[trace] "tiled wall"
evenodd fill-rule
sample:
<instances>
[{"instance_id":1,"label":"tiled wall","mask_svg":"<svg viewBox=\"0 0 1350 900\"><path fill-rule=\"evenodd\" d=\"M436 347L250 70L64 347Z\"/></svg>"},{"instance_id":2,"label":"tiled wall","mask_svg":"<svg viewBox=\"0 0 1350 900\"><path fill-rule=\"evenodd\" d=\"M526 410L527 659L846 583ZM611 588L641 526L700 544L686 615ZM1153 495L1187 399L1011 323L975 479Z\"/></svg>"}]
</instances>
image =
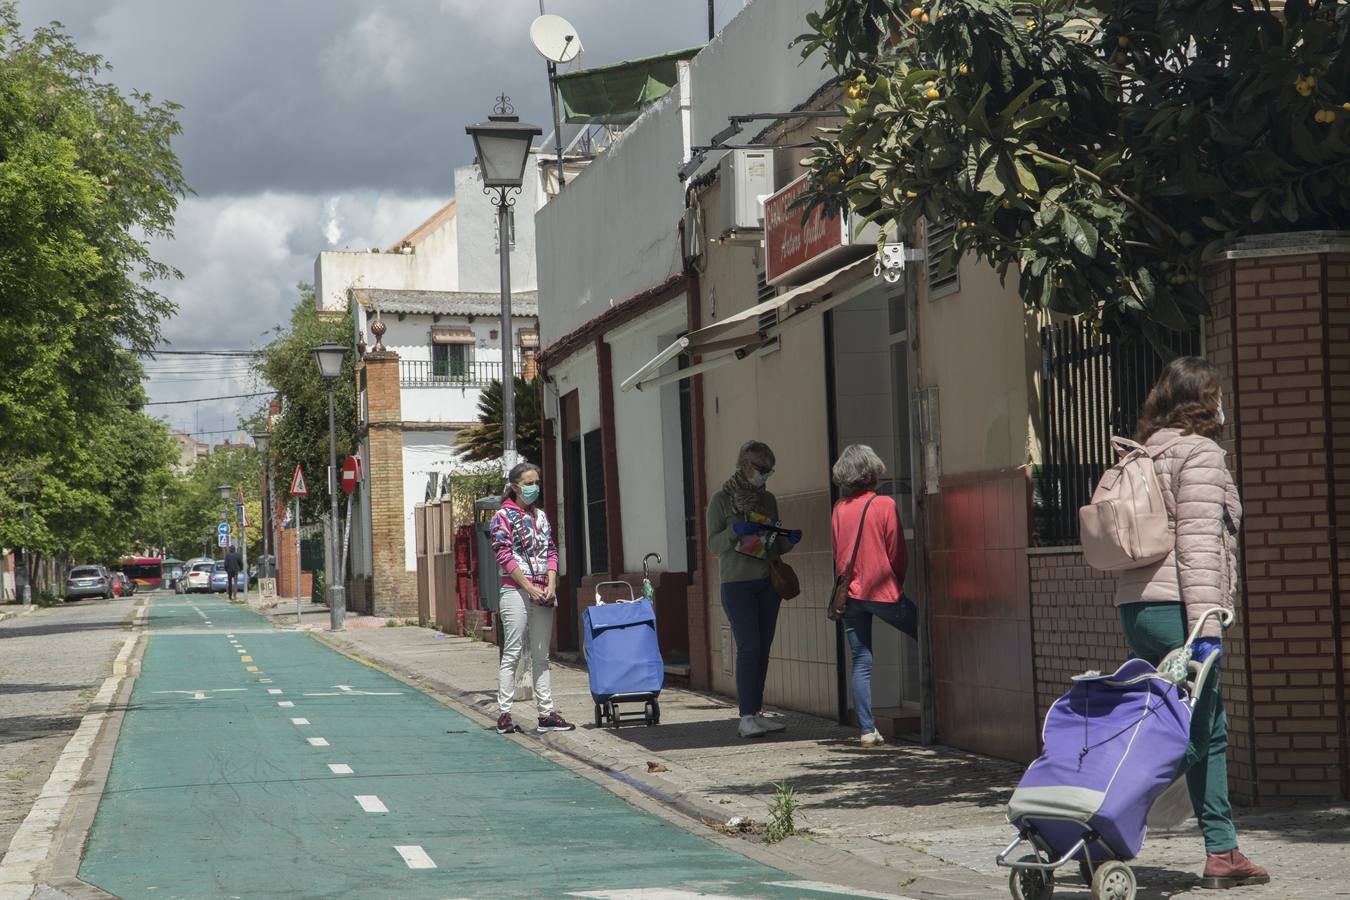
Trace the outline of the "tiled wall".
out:
<instances>
[{"instance_id":1,"label":"tiled wall","mask_svg":"<svg viewBox=\"0 0 1350 900\"><path fill-rule=\"evenodd\" d=\"M933 615L933 658L938 737L944 744L1015 761L1029 761L1036 755L1038 729L1032 655L1031 603L1027 559L1029 527L1029 486L1025 470L943 478L940 492L930 499L930 593Z\"/></svg>"},{"instance_id":2,"label":"tiled wall","mask_svg":"<svg viewBox=\"0 0 1350 900\"><path fill-rule=\"evenodd\" d=\"M1115 576L1090 568L1078 547L1033 550L1029 556L1030 583L1035 663L1037 719L1042 721L1051 704L1069 689L1072 677L1088 670L1113 671L1126 659L1127 651L1114 602L1116 582Z\"/></svg>"}]
</instances>

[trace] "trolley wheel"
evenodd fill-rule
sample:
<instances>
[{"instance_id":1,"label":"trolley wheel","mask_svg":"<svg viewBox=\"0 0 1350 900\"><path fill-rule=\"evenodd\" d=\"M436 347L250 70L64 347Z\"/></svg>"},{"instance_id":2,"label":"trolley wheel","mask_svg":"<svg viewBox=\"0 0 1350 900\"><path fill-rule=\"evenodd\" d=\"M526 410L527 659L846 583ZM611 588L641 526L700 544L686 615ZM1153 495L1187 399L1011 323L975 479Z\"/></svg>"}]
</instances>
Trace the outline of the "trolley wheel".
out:
<instances>
[{"instance_id":1,"label":"trolley wheel","mask_svg":"<svg viewBox=\"0 0 1350 900\"><path fill-rule=\"evenodd\" d=\"M1085 858L1081 857L1078 860L1079 874L1084 883L1091 886L1093 878L1093 872Z\"/></svg>"},{"instance_id":2,"label":"trolley wheel","mask_svg":"<svg viewBox=\"0 0 1350 900\"><path fill-rule=\"evenodd\" d=\"M1010 873L1009 884L1010 895L1016 900L1050 900L1054 891L1054 872L1031 869L1015 869ZM1036 855L1025 855L1018 861L1024 863L1038 863L1042 861Z\"/></svg>"},{"instance_id":3,"label":"trolley wheel","mask_svg":"<svg viewBox=\"0 0 1350 900\"><path fill-rule=\"evenodd\" d=\"M621 717L619 708L617 703L612 702L608 704L609 718L612 725L617 728L621 726Z\"/></svg>"},{"instance_id":4,"label":"trolley wheel","mask_svg":"<svg viewBox=\"0 0 1350 900\"><path fill-rule=\"evenodd\" d=\"M1091 889L1093 900L1135 900L1137 885L1135 876L1130 866L1118 861L1109 861L1098 867L1092 880Z\"/></svg>"},{"instance_id":5,"label":"trolley wheel","mask_svg":"<svg viewBox=\"0 0 1350 900\"><path fill-rule=\"evenodd\" d=\"M650 701L653 715L653 720L652 724L660 724L660 709L659 702L655 697Z\"/></svg>"},{"instance_id":6,"label":"trolley wheel","mask_svg":"<svg viewBox=\"0 0 1350 900\"><path fill-rule=\"evenodd\" d=\"M644 719L647 726L650 727L656 724L656 715L653 709L653 702L649 700L644 703Z\"/></svg>"},{"instance_id":7,"label":"trolley wheel","mask_svg":"<svg viewBox=\"0 0 1350 900\"><path fill-rule=\"evenodd\" d=\"M603 710L601 704L597 703L594 706L594 719L596 727L600 727L603 725L604 717Z\"/></svg>"}]
</instances>

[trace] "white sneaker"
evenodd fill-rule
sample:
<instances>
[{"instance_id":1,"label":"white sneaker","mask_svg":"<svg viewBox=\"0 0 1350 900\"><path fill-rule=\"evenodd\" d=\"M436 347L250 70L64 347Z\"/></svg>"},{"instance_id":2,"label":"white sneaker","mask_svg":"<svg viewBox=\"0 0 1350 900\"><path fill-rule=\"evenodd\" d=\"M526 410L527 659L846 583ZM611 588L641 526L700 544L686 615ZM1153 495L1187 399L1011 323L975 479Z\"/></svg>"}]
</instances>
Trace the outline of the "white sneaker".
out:
<instances>
[{"instance_id":1,"label":"white sneaker","mask_svg":"<svg viewBox=\"0 0 1350 900\"><path fill-rule=\"evenodd\" d=\"M767 733L765 728L761 725L755 716L751 715L741 716L738 728L739 735L743 738L757 738L762 737Z\"/></svg>"},{"instance_id":2,"label":"white sneaker","mask_svg":"<svg viewBox=\"0 0 1350 900\"><path fill-rule=\"evenodd\" d=\"M767 718L761 714L756 714L753 718L758 725L767 733L777 733L785 731L786 725L781 721Z\"/></svg>"},{"instance_id":3,"label":"white sneaker","mask_svg":"<svg viewBox=\"0 0 1350 900\"><path fill-rule=\"evenodd\" d=\"M862 735L861 738L861 745L865 748L873 748L881 746L885 744L885 739L879 732L874 729L871 733Z\"/></svg>"}]
</instances>

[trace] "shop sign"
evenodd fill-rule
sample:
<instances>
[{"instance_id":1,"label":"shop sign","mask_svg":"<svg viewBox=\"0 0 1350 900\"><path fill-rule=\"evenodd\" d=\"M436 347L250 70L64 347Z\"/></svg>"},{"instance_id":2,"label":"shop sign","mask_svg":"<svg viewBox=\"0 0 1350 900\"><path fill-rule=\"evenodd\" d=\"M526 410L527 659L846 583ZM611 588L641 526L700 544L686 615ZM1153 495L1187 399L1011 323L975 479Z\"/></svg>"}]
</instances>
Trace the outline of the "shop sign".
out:
<instances>
[{"instance_id":1,"label":"shop sign","mask_svg":"<svg viewBox=\"0 0 1350 900\"><path fill-rule=\"evenodd\" d=\"M826 214L825 207L815 207L803 224L801 207L792 208L792 203L806 192L808 185L807 175L802 175L765 200L766 280L768 284L795 283L809 274L818 272L821 264L838 255L838 251L849 246L846 221L837 211Z\"/></svg>"}]
</instances>

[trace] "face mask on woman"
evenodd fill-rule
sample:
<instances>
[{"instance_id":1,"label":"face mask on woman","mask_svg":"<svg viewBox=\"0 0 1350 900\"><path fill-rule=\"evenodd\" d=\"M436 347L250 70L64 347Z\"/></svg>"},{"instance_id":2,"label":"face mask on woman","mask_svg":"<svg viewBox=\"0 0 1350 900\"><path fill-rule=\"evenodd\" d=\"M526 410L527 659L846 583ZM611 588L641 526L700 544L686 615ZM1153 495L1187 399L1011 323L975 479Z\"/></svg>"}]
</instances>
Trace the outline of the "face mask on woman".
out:
<instances>
[{"instance_id":1,"label":"face mask on woman","mask_svg":"<svg viewBox=\"0 0 1350 900\"><path fill-rule=\"evenodd\" d=\"M527 505L533 504L538 499L541 489L538 483L519 486L519 493L520 499Z\"/></svg>"},{"instance_id":2,"label":"face mask on woman","mask_svg":"<svg viewBox=\"0 0 1350 900\"><path fill-rule=\"evenodd\" d=\"M768 478L768 474L754 469L748 480L751 485L757 488L761 488L765 486Z\"/></svg>"}]
</instances>

